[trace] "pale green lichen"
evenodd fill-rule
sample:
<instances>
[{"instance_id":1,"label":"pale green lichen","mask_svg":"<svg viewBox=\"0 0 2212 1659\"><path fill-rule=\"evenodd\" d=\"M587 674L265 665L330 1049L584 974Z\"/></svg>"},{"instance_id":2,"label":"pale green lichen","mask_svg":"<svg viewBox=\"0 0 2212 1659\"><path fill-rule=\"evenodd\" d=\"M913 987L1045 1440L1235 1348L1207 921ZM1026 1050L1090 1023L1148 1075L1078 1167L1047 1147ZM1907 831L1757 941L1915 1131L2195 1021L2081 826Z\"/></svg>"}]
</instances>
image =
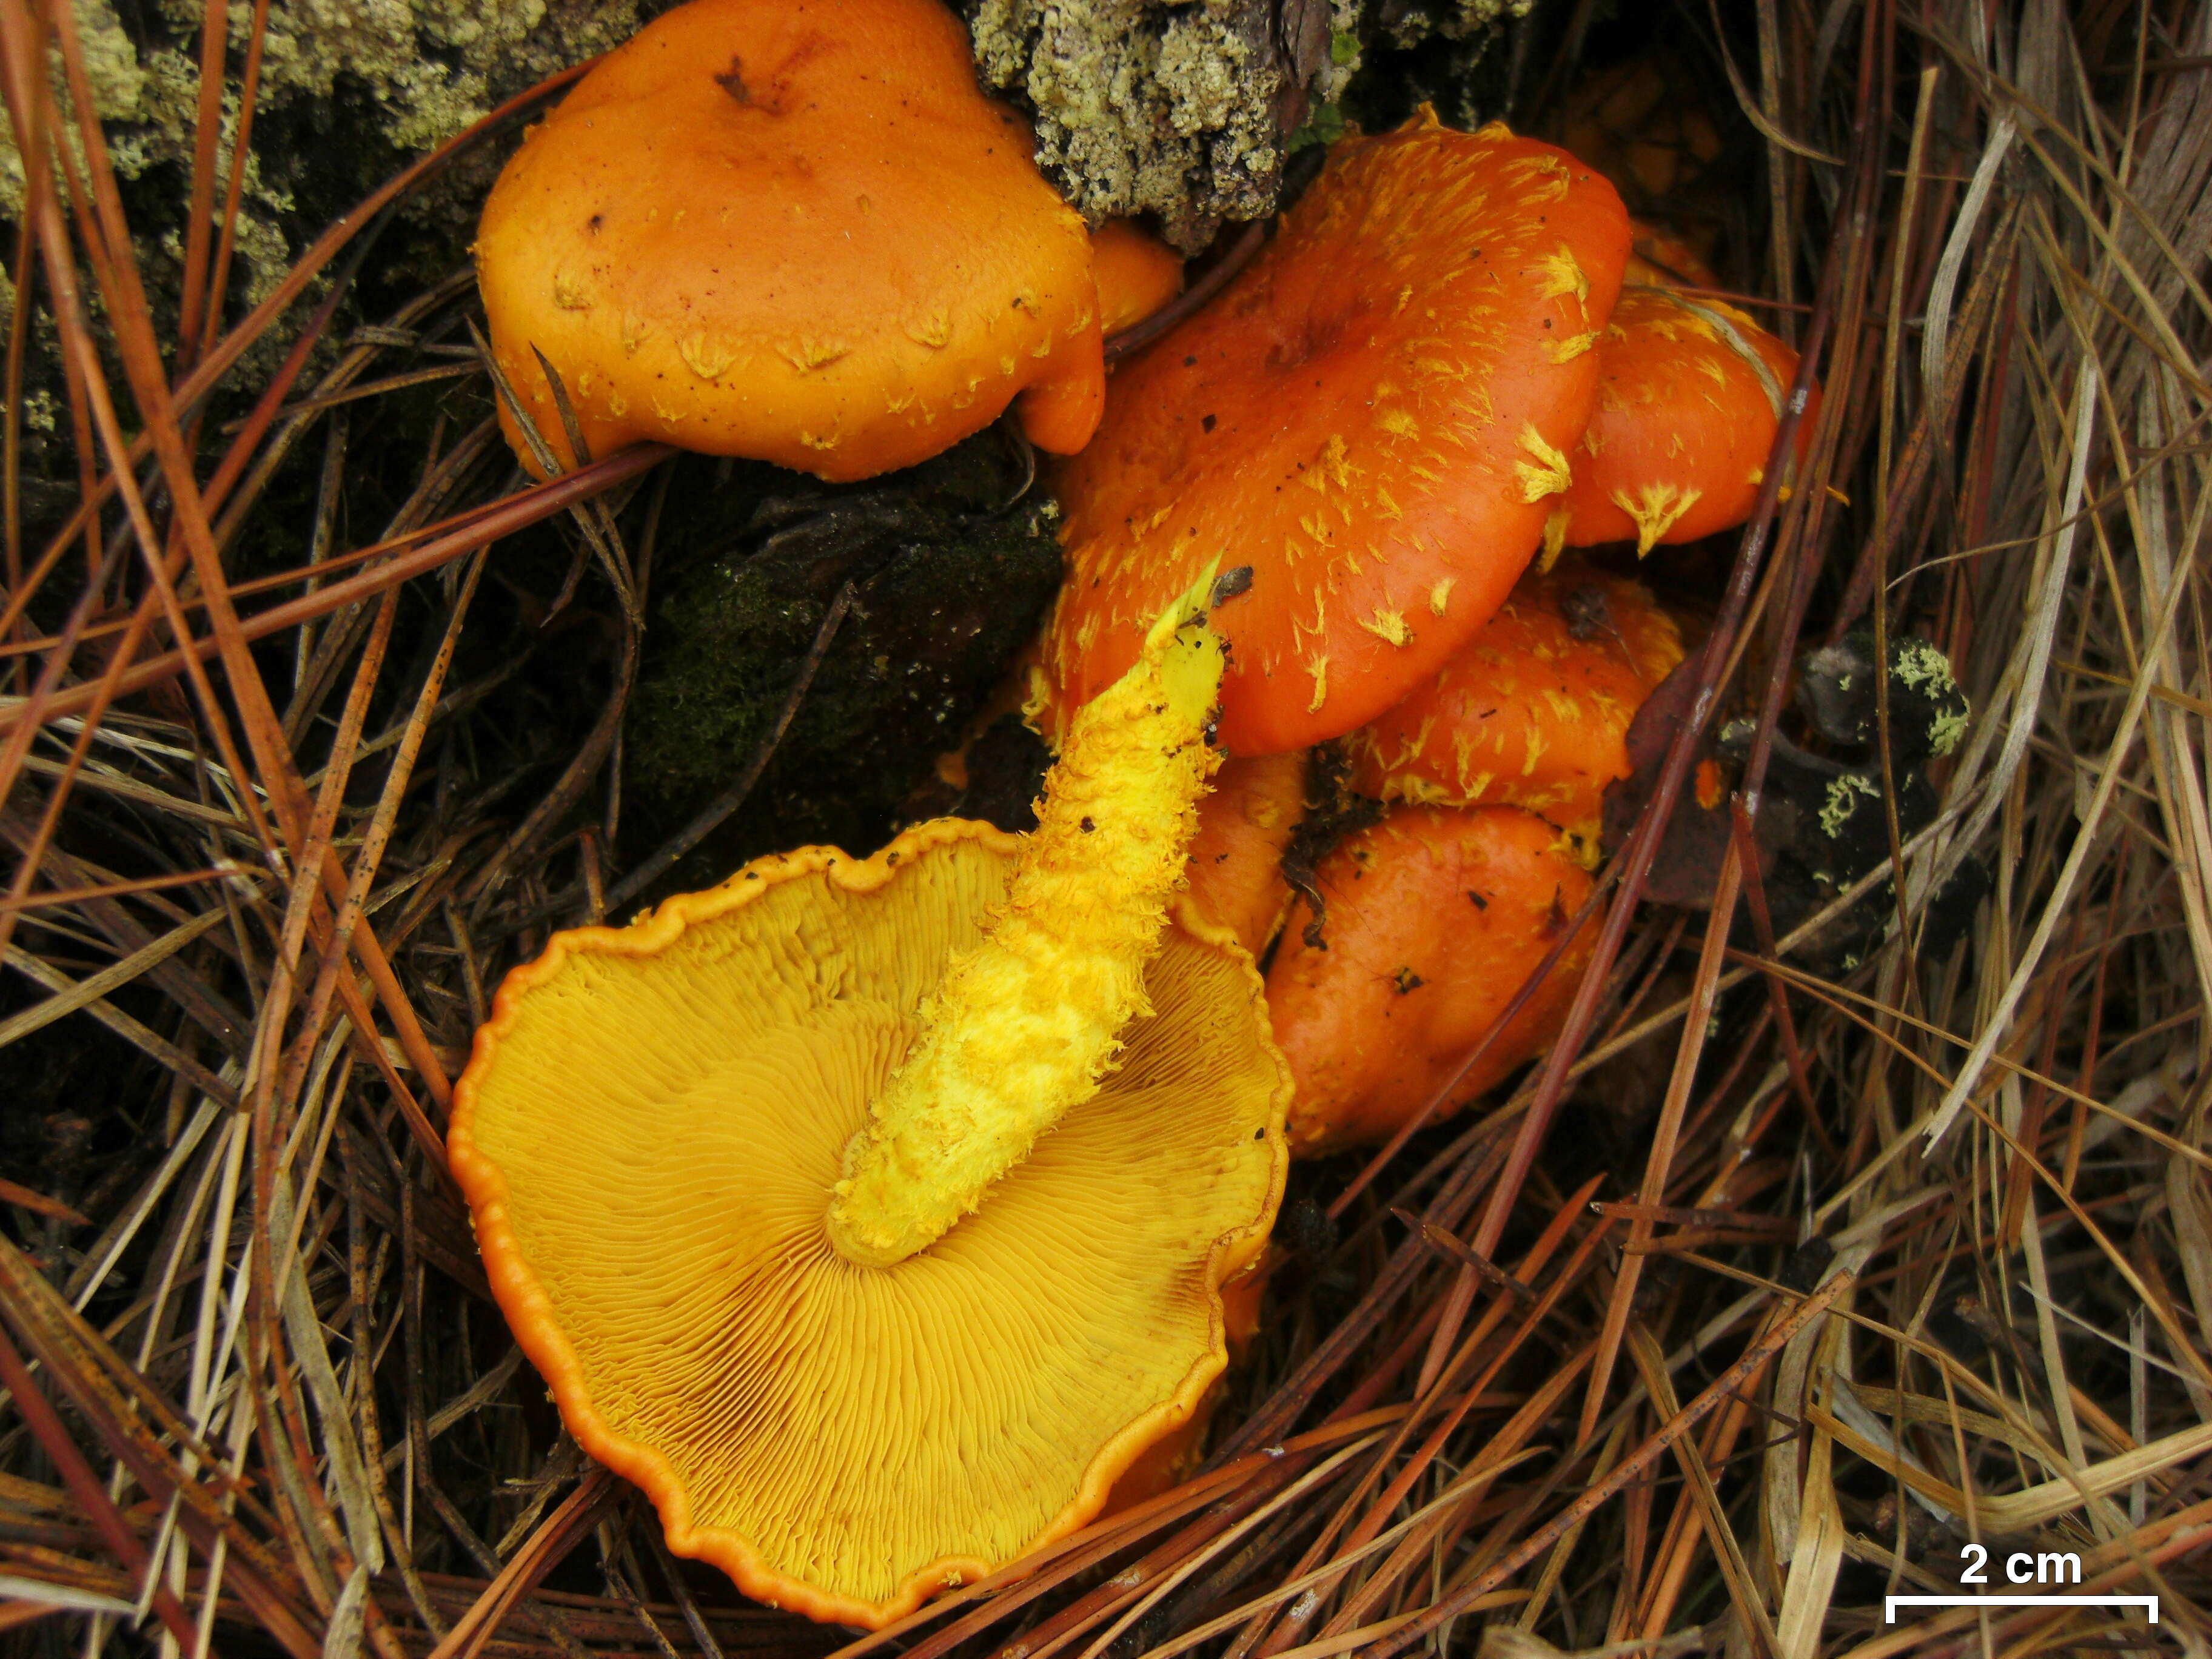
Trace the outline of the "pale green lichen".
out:
<instances>
[{"instance_id":1,"label":"pale green lichen","mask_svg":"<svg viewBox=\"0 0 2212 1659\"><path fill-rule=\"evenodd\" d=\"M296 204L289 181L326 161L343 196L360 187L348 170L381 153L418 153L460 131L503 100L554 71L621 42L659 5L637 0L272 0L265 31L253 147L246 157L234 241L233 301L257 301L276 286L292 260L299 234L320 226L287 226ZM198 0L167 0L135 13L128 28L112 0L75 0L74 12L87 75L114 172L128 183L165 164L189 173L194 153L199 93ZM363 93L376 112L364 143L319 156L283 147L286 113L343 88ZM151 276L179 269L185 229L181 197L173 218L138 226L145 254ZM0 123L0 218L20 216L26 177L10 130ZM248 0L233 0L228 16L233 65L242 60L253 13ZM226 160L235 143L240 112L234 78L224 94L221 154ZM451 210L456 255L474 210ZM56 62L54 80L61 108L74 119ZM68 140L81 158L82 141L72 125ZM479 191L483 179L458 185L459 191Z\"/></svg>"},{"instance_id":2,"label":"pale green lichen","mask_svg":"<svg viewBox=\"0 0 2212 1659\"><path fill-rule=\"evenodd\" d=\"M1090 221L1152 213L1169 241L1194 253L1225 223L1262 218L1276 207L1285 157L1301 148L1332 142L1347 129L1347 95L1372 44L1404 49L1434 33L1466 45L1456 54L1462 70L1478 59L1504 20L1527 15L1533 0L1333 0L1296 6L1234 0L963 0L982 81L1026 106L1033 117L1037 163ZM1491 112L1452 108L1447 118L1472 124Z\"/></svg>"},{"instance_id":3,"label":"pale green lichen","mask_svg":"<svg viewBox=\"0 0 2212 1659\"><path fill-rule=\"evenodd\" d=\"M648 10L633 0L279 0L272 5L265 46L264 83L271 97L328 96L342 75L365 86L384 113L379 124L384 139L404 151L430 148L480 118L501 100L559 69L627 40ZM247 6L233 3L233 33L241 37Z\"/></svg>"},{"instance_id":4,"label":"pale green lichen","mask_svg":"<svg viewBox=\"0 0 2212 1659\"><path fill-rule=\"evenodd\" d=\"M1274 207L1283 154L1277 123L1282 80L1269 51L1268 8L1224 0L1170 6L1155 0L981 0L969 20L976 60L988 85L1018 95L1034 112L1037 163L1090 221L1155 213L1168 240L1188 252L1202 246L1224 221L1257 219Z\"/></svg>"},{"instance_id":5,"label":"pale green lichen","mask_svg":"<svg viewBox=\"0 0 2212 1659\"><path fill-rule=\"evenodd\" d=\"M1860 799L1879 799L1879 790L1869 780L1857 774L1845 773L1833 779L1828 786L1819 818L1821 831L1831 840L1838 837L1856 809Z\"/></svg>"},{"instance_id":6,"label":"pale green lichen","mask_svg":"<svg viewBox=\"0 0 2212 1659\"><path fill-rule=\"evenodd\" d=\"M1969 722L1968 712L1962 707L1957 709L1940 711L1932 720L1929 729L1930 753L1938 757L1948 756L1953 752L1964 735Z\"/></svg>"},{"instance_id":7,"label":"pale green lichen","mask_svg":"<svg viewBox=\"0 0 2212 1659\"><path fill-rule=\"evenodd\" d=\"M1969 710L1958 686L1948 658L1931 642L1919 638L1906 638L1893 647L1893 672L1899 682L1938 705L1929 727L1928 740L1931 754L1939 757L1951 754L1962 738L1969 721Z\"/></svg>"},{"instance_id":8,"label":"pale green lichen","mask_svg":"<svg viewBox=\"0 0 2212 1659\"><path fill-rule=\"evenodd\" d=\"M1402 47L1414 45L1432 32L1455 40L1468 40L1505 21L1528 15L1534 0L1443 0L1437 4L1384 7L1391 15L1384 22L1384 29L1394 44Z\"/></svg>"},{"instance_id":9,"label":"pale green lichen","mask_svg":"<svg viewBox=\"0 0 2212 1659\"><path fill-rule=\"evenodd\" d=\"M173 77L163 64L158 72L143 64L109 0L76 0L76 30L87 76L95 104L112 129L107 134L111 161L120 177L137 178L149 162L150 152L140 124L160 124L177 112L170 107ZM0 126L0 216L19 219L25 198L26 174L11 122ZM52 83L58 105L66 113L72 105L57 61ZM81 167L84 151L75 131L68 135Z\"/></svg>"},{"instance_id":10,"label":"pale green lichen","mask_svg":"<svg viewBox=\"0 0 2212 1659\"><path fill-rule=\"evenodd\" d=\"M40 389L29 392L25 400L22 419L25 426L36 431L49 432L56 430L59 412L57 400L50 392Z\"/></svg>"},{"instance_id":11,"label":"pale green lichen","mask_svg":"<svg viewBox=\"0 0 2212 1659\"><path fill-rule=\"evenodd\" d=\"M1313 101L1316 108L1338 105L1364 60L1360 27L1361 0L1331 0L1330 37L1328 60L1316 72L1312 87Z\"/></svg>"},{"instance_id":12,"label":"pale green lichen","mask_svg":"<svg viewBox=\"0 0 2212 1659\"><path fill-rule=\"evenodd\" d=\"M1948 657L1931 642L1914 636L1898 641L1893 650L1893 665L1896 678L1907 687L1934 698L1946 697L1957 691L1956 682Z\"/></svg>"}]
</instances>

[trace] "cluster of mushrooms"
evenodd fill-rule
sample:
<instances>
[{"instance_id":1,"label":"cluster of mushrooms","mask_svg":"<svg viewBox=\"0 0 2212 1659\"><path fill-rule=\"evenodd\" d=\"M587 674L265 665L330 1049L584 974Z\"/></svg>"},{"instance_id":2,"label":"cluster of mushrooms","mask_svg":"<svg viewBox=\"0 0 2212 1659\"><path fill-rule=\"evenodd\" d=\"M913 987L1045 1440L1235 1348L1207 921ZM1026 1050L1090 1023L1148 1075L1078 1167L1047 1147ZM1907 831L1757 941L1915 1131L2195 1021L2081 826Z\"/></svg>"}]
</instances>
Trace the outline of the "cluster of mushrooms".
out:
<instances>
[{"instance_id":1,"label":"cluster of mushrooms","mask_svg":"<svg viewBox=\"0 0 2212 1659\"><path fill-rule=\"evenodd\" d=\"M1796 361L1782 344L1640 256L1616 191L1565 152L1493 126L1468 135L1424 117L1389 135L1346 139L1249 267L1109 377L1102 339L1176 295L1175 259L1128 226L1090 232L1036 173L1023 121L976 91L962 25L934 0L688 0L598 65L526 142L490 196L477 241L481 283L517 453L544 472L648 438L849 480L917 463L1007 413L1056 464L1067 579L1029 665L1026 712L1057 750L1032 834L933 820L865 859L818 847L765 860L619 927L567 932L506 981L457 1091L450 1144L495 1294L582 1448L652 1496L675 1553L719 1565L751 1596L823 1620L876 1627L1091 1520L1128 1472L1188 1439L1252 1303L1290 1156L1379 1140L1429 1102L1589 892L1601 805L1637 704L1682 656L1678 627L1638 586L1560 558L1564 547L1692 539L1748 512ZM1306 750L1341 738L1355 788L1391 805L1319 860L1327 929L1302 925L1279 864L1303 807ZM1461 1085L1470 1098L1544 1047L1577 964L1573 952Z\"/></svg>"}]
</instances>

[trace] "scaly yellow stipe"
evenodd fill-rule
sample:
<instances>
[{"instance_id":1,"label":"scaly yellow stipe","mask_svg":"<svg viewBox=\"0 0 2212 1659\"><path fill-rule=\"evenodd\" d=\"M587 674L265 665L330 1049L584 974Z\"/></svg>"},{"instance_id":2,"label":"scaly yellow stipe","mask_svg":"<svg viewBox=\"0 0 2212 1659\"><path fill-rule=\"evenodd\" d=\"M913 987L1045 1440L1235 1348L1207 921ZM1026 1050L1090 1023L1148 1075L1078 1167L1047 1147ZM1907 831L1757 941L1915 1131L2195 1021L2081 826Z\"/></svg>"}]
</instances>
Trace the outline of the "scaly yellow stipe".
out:
<instances>
[{"instance_id":1,"label":"scaly yellow stipe","mask_svg":"<svg viewBox=\"0 0 2212 1659\"><path fill-rule=\"evenodd\" d=\"M860 1265L886 1267L925 1249L980 1204L990 1182L1026 1158L1037 1138L1095 1092L1130 1020L1147 1012L1143 974L1158 947L1170 897L1180 882L1200 801L1220 759L1206 738L1224 667L1224 641L1206 625L1213 567L1152 626L1136 665L1072 718L1058 761L1048 774L1037 829L1024 840L1005 903L978 945L954 960L921 1013L921 1034L871 1108L868 1123L849 1141L826 1221L830 1240L843 1256Z\"/></svg>"}]
</instances>

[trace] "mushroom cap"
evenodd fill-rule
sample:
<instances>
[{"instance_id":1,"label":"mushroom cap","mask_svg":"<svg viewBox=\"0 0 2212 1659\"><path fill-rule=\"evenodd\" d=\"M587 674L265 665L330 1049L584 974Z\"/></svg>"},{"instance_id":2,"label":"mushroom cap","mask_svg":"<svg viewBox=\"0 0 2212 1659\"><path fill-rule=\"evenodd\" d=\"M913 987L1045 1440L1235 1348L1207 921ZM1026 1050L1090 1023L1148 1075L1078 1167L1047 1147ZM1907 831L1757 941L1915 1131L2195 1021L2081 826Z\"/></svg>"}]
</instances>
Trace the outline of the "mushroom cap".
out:
<instances>
[{"instance_id":1,"label":"mushroom cap","mask_svg":"<svg viewBox=\"0 0 2212 1659\"><path fill-rule=\"evenodd\" d=\"M1574 456L1574 479L1566 494L1565 542L1577 546L1634 539L1642 553L1656 544L1691 541L1744 522L1754 504L1783 405L1797 369L1797 354L1741 312L1714 300L1686 298L1662 286L1625 286L1596 355L1602 377L1594 412ZM1801 462L1814 428L1809 411L1798 426L1797 456Z\"/></svg>"},{"instance_id":2,"label":"mushroom cap","mask_svg":"<svg viewBox=\"0 0 2212 1659\"><path fill-rule=\"evenodd\" d=\"M1318 864L1316 880L1327 904L1322 949L1307 945L1295 910L1266 982L1274 1033L1297 1083L1289 1127L1293 1153L1306 1158L1387 1139L1442 1086L1539 963L1589 892L1591 882L1546 822L1515 807L1401 807L1344 841ZM1559 1029L1598 930L1587 924L1535 994L1469 1071L1439 1118L1487 1090L1549 1045Z\"/></svg>"},{"instance_id":3,"label":"mushroom cap","mask_svg":"<svg viewBox=\"0 0 2212 1659\"><path fill-rule=\"evenodd\" d=\"M1091 232L1093 262L1102 329L1109 337L1134 325L1176 298L1183 289L1184 262L1179 254L1128 220L1108 220Z\"/></svg>"},{"instance_id":4,"label":"mushroom cap","mask_svg":"<svg viewBox=\"0 0 2212 1659\"><path fill-rule=\"evenodd\" d=\"M844 1147L915 1031L918 1010L955 952L975 945L1006 889L1017 841L983 824L941 819L911 830L866 861L821 848L759 861L715 890L672 899L629 927L566 932L506 981L456 1091L450 1158L471 1208L492 1290L580 1446L653 1498L673 1552L721 1566L749 1595L823 1620L881 1627L939 1587L977 1576L1085 1524L1139 1452L1187 1419L1224 1364L1221 1285L1262 1251L1283 1185L1285 1073L1267 1034L1256 972L1225 933L1172 926L1146 981L1153 1012L1131 1025L1117 1071L994 1187L985 1204L922 1253L887 1270L854 1267L831 1249L823 1222Z\"/></svg>"},{"instance_id":5,"label":"mushroom cap","mask_svg":"<svg viewBox=\"0 0 2212 1659\"><path fill-rule=\"evenodd\" d=\"M523 144L494 185L478 229L476 258L495 358L541 434L564 466L575 460L535 347L556 368L592 455L648 438L706 453L766 459L838 481L862 477L926 459L992 422L1018 394L1030 440L1054 453L1080 447L1096 423L1104 372L1085 228L1037 173L1023 120L976 91L964 31L952 13L930 0L688 0L600 62ZM536 471L504 404L509 441Z\"/></svg>"},{"instance_id":6,"label":"mushroom cap","mask_svg":"<svg viewBox=\"0 0 2212 1659\"><path fill-rule=\"evenodd\" d=\"M1695 83L1685 86L1684 65L1664 50L1640 52L1628 60L1585 72L1568 92L1563 113L1563 143L1615 181L1627 198L1642 204L1678 196L1724 155L1727 144L1696 94Z\"/></svg>"},{"instance_id":7,"label":"mushroom cap","mask_svg":"<svg viewBox=\"0 0 2212 1659\"><path fill-rule=\"evenodd\" d=\"M1691 242L1663 226L1632 216L1632 253L1624 275L1628 283L1682 285L1714 289L1721 286L1717 276Z\"/></svg>"},{"instance_id":8,"label":"mushroom cap","mask_svg":"<svg viewBox=\"0 0 2212 1659\"><path fill-rule=\"evenodd\" d=\"M1200 804L1187 866L1188 886L1180 902L1200 918L1228 928L1255 958L1262 954L1288 903L1290 890L1281 872L1281 860L1305 813L1305 756L1301 752L1229 758L1214 776L1212 791Z\"/></svg>"},{"instance_id":9,"label":"mushroom cap","mask_svg":"<svg viewBox=\"0 0 2212 1659\"><path fill-rule=\"evenodd\" d=\"M1346 738L1352 787L1380 799L1431 805L1510 805L1537 814L1574 836L1589 859L1597 855L1605 787L1631 772L1626 735L1638 707L1685 654L1678 626L1641 584L1568 560L1547 573L1528 572L1485 627L1404 701Z\"/></svg>"},{"instance_id":10,"label":"mushroom cap","mask_svg":"<svg viewBox=\"0 0 2212 1659\"><path fill-rule=\"evenodd\" d=\"M1564 152L1493 125L1473 135L1443 129L1430 115L1385 136L1343 141L1267 246L1208 305L1115 372L1097 436L1058 474L1069 574L1047 626L1046 663L1058 710L1080 706L1125 670L1158 607L1211 558L1254 570L1249 592L1221 608L1215 625L1232 642L1218 733L1232 754L1263 754L1301 748L1351 730L1395 702L1488 618L1534 550L1595 395L1595 337L1610 312L1629 241L1626 214L1612 187Z\"/></svg>"},{"instance_id":11,"label":"mushroom cap","mask_svg":"<svg viewBox=\"0 0 2212 1659\"><path fill-rule=\"evenodd\" d=\"M1217 1378L1189 1419L1146 1449L1118 1479L1100 1513L1101 1518L1128 1510L1187 1480L1200 1468L1206 1431L1227 1390L1225 1378ZM1231 1365L1241 1365L1260 1328L1263 1297L1278 1254L1273 1249L1221 1287L1227 1348Z\"/></svg>"}]
</instances>

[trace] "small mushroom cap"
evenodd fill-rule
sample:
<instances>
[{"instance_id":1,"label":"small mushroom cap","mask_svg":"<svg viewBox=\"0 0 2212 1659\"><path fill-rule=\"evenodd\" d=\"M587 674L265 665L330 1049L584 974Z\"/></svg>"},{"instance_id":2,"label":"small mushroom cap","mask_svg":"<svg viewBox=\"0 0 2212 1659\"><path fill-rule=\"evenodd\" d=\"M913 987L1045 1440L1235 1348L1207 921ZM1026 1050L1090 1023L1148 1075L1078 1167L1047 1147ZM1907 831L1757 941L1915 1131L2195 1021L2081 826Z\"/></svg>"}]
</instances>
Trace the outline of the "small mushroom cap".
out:
<instances>
[{"instance_id":1,"label":"small mushroom cap","mask_svg":"<svg viewBox=\"0 0 2212 1659\"><path fill-rule=\"evenodd\" d=\"M981 824L942 819L914 829L867 861L820 848L752 865L720 888L672 900L632 927L566 932L505 983L455 1094L451 1162L471 1205L492 1290L580 1446L652 1496L674 1553L721 1566L749 1595L820 1619L880 1627L943 1585L976 1577L1085 1523L1139 1452L1188 1418L1225 1362L1221 1285L1262 1251L1283 1184L1285 1079L1249 958L1224 935L1172 927L1146 981L1153 1012L1131 1026L1118 1069L965 1218L924 1252L887 1269L856 1267L834 1253L823 1224L843 1148L915 1030L918 1011L955 951L974 945L1007 888L1016 840Z\"/></svg>"},{"instance_id":2,"label":"small mushroom cap","mask_svg":"<svg viewBox=\"0 0 2212 1659\"><path fill-rule=\"evenodd\" d=\"M1725 153L1726 142L1683 73L1686 66L1665 51L1640 52L1628 60L1586 72L1567 93L1563 123L1563 143L1616 182L1626 198L1639 205L1681 194Z\"/></svg>"},{"instance_id":3,"label":"small mushroom cap","mask_svg":"<svg viewBox=\"0 0 2212 1659\"><path fill-rule=\"evenodd\" d=\"M1173 250L1127 220L1109 220L1091 234L1102 329L1108 337L1135 325L1176 298L1183 290L1184 260Z\"/></svg>"},{"instance_id":4,"label":"small mushroom cap","mask_svg":"<svg viewBox=\"0 0 2212 1659\"><path fill-rule=\"evenodd\" d=\"M1565 544L1577 546L1634 539L1642 553L1656 544L1688 542L1744 522L1754 504L1783 405L1797 370L1797 354L1743 313L1717 301L1686 298L1663 287L1626 286L1596 354L1602 376L1593 415L1574 454L1574 481L1565 495ZM1810 406L1798 425L1797 457L1801 462L1814 430Z\"/></svg>"},{"instance_id":5,"label":"small mushroom cap","mask_svg":"<svg viewBox=\"0 0 2212 1659\"><path fill-rule=\"evenodd\" d=\"M592 454L653 438L698 452L763 459L840 481L924 460L992 422L1016 396L1031 441L1054 453L1079 447L1095 427L1104 379L1089 244L1083 223L1036 173L1024 123L977 92L962 25L934 0L688 0L607 57L532 133L498 179L479 225L476 256L495 358L556 459L573 465L563 421L532 347L556 368ZM502 406L519 455L537 466Z\"/></svg>"},{"instance_id":6,"label":"small mushroom cap","mask_svg":"<svg viewBox=\"0 0 2212 1659\"><path fill-rule=\"evenodd\" d=\"M1529 572L1482 629L1406 700L1346 738L1352 785L1358 792L1382 799L1432 805L1510 805L1534 812L1569 833L1592 860L1598 851L1604 789L1631 772L1625 738L1637 709L1685 653L1677 624L1642 585L1568 560L1547 573Z\"/></svg>"},{"instance_id":7,"label":"small mushroom cap","mask_svg":"<svg viewBox=\"0 0 2212 1659\"><path fill-rule=\"evenodd\" d=\"M1228 929L1256 959L1273 937L1289 901L1290 890L1281 872L1281 859L1305 812L1305 756L1299 752L1228 759L1215 775L1212 792L1199 804L1197 829L1190 844L1188 868L1188 888L1180 902L1199 917Z\"/></svg>"},{"instance_id":8,"label":"small mushroom cap","mask_svg":"<svg viewBox=\"0 0 2212 1659\"><path fill-rule=\"evenodd\" d=\"M1236 755L1297 750L1352 729L1391 705L1488 618L1534 550L1595 395L1595 341L1612 307L1629 240L1625 212L1611 186L1560 150L1492 126L1473 135L1441 128L1431 115L1388 135L1342 142L1268 245L1219 296L1115 373L1097 438L1060 472L1069 575L1048 625L1046 663L1059 709L1080 706L1125 670L1158 609L1209 559L1253 570L1249 592L1221 608L1217 625L1232 644L1218 735Z\"/></svg>"},{"instance_id":9,"label":"small mushroom cap","mask_svg":"<svg viewBox=\"0 0 2212 1659\"><path fill-rule=\"evenodd\" d=\"M1632 252L1625 275L1628 283L1679 285L1714 289L1721 286L1718 276L1691 243L1670 229L1643 219L1632 217Z\"/></svg>"},{"instance_id":10,"label":"small mushroom cap","mask_svg":"<svg viewBox=\"0 0 2212 1659\"><path fill-rule=\"evenodd\" d=\"M1266 981L1273 1030L1297 1083L1289 1124L1293 1154L1305 1158L1386 1139L1441 1088L1551 948L1590 890L1590 878L1562 848L1558 830L1516 807L1401 807L1346 839L1320 862L1316 877L1327 906L1323 949L1307 945L1296 909ZM1561 1024L1597 930L1587 923L1540 988L1462 1080L1439 1120L1548 1047Z\"/></svg>"}]
</instances>

